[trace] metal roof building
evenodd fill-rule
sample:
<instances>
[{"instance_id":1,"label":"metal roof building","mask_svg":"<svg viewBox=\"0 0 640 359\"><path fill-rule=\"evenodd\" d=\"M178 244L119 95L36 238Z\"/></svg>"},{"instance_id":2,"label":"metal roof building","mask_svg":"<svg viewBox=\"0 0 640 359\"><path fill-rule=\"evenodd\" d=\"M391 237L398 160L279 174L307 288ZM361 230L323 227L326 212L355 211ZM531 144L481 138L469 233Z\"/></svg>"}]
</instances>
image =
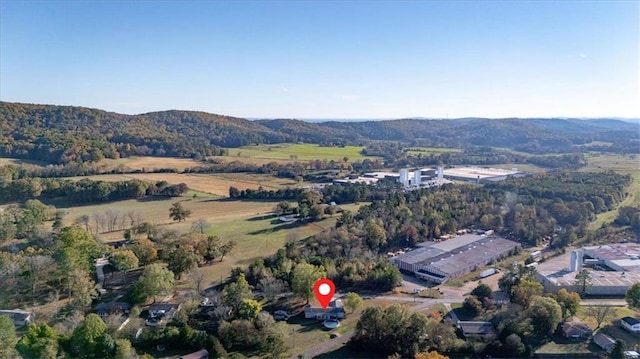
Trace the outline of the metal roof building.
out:
<instances>
[{"instance_id":1,"label":"metal roof building","mask_svg":"<svg viewBox=\"0 0 640 359\"><path fill-rule=\"evenodd\" d=\"M466 234L446 241L421 245L416 249L390 259L399 269L409 272L422 279L437 283L443 283L450 279L455 278L475 270L507 255L521 245L519 244L495 235L480 235Z\"/></svg>"}]
</instances>

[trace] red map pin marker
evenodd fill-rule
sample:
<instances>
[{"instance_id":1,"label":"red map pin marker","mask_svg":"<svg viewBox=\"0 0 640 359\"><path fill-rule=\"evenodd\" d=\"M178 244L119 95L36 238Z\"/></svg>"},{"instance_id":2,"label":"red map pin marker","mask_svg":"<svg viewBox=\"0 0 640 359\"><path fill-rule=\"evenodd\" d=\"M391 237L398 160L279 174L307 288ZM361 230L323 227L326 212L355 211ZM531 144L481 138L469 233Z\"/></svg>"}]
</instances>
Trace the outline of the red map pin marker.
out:
<instances>
[{"instance_id":1,"label":"red map pin marker","mask_svg":"<svg viewBox=\"0 0 640 359\"><path fill-rule=\"evenodd\" d=\"M323 279L319 279L314 285L314 292L316 297L318 301L321 305L323 309L326 309L331 301L335 292L335 284L330 280L325 278Z\"/></svg>"}]
</instances>

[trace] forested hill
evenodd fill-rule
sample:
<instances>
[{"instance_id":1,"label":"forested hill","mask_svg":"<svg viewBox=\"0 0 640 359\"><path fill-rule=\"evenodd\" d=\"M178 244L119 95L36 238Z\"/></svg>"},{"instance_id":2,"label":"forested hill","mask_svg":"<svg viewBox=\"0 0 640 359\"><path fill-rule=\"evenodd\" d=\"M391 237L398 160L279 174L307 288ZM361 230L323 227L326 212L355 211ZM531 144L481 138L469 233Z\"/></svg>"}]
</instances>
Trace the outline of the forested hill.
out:
<instances>
[{"instance_id":1,"label":"forested hill","mask_svg":"<svg viewBox=\"0 0 640 359\"><path fill-rule=\"evenodd\" d=\"M0 156L37 159L51 163L79 162L110 157L137 155L199 157L223 153L221 147L234 147L258 143L277 143L301 141L322 144L364 144L372 140L402 141L414 145L451 147L488 146L506 147L532 153L565 152L575 150L574 146L596 141L614 142L610 149L617 152L637 151L640 134L638 125L613 119L589 120L561 119L488 119L472 118L449 120L425 120L411 119L357 122L333 122L313 123L296 120L263 120L255 121L194 111L166 111L135 115L126 115L81 107L27 104L0 102Z\"/></svg>"}]
</instances>

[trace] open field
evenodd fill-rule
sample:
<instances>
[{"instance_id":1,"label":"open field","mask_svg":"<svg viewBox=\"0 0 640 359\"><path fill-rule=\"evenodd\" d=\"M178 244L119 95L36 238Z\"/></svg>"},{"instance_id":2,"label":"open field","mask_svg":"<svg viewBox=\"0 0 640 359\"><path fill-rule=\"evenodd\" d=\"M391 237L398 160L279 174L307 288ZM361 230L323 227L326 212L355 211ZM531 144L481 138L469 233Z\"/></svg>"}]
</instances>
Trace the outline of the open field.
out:
<instances>
[{"instance_id":1,"label":"open field","mask_svg":"<svg viewBox=\"0 0 640 359\"><path fill-rule=\"evenodd\" d=\"M182 172L186 168L205 165L204 162L186 158L164 157L136 156L130 157L116 159L104 159L100 161L100 165L104 165L108 168L114 168L120 165L128 167L135 170L135 169L144 170L142 169L151 170L165 168L174 168Z\"/></svg>"},{"instance_id":2,"label":"open field","mask_svg":"<svg viewBox=\"0 0 640 359\"><path fill-rule=\"evenodd\" d=\"M343 161L343 157L348 157L349 161L367 158L360 153L364 147L359 146L329 147L325 147L313 144L278 144L274 145L254 145L237 148L228 148L229 158L253 158L283 160L289 160L296 156L297 160L307 160L324 159L338 161Z\"/></svg>"},{"instance_id":3,"label":"open field","mask_svg":"<svg viewBox=\"0 0 640 359\"><path fill-rule=\"evenodd\" d=\"M36 166L40 167L46 165L45 163L37 161L31 160L18 159L12 158L0 157L0 166L8 165L10 164L19 165Z\"/></svg>"},{"instance_id":4,"label":"open field","mask_svg":"<svg viewBox=\"0 0 640 359\"><path fill-rule=\"evenodd\" d=\"M165 230L173 230L179 233L189 232L194 221L204 218L209 224L205 234L218 236L224 241L233 240L237 242L236 250L226 257L223 262L199 268L205 275L205 286L217 284L228 275L233 267L247 265L257 259L273 254L284 245L288 235L296 239L302 239L334 226L338 216L328 217L321 221L310 223L279 223L271 213L277 202L263 201L239 201L223 199L211 195L203 194L195 198L187 196L172 198L129 200L86 206L69 206L64 203L49 203L66 212L64 224L69 225L80 215L92 215L98 213L103 213L110 209L115 209L123 214L131 210L141 214L144 221L150 222ZM180 202L185 208L193 212L185 222L175 223L169 217L169 209L173 202ZM100 235L103 240L111 240L122 239L123 231L117 231ZM356 211L362 203L358 205L352 204L342 205L346 210Z\"/></svg>"},{"instance_id":5,"label":"open field","mask_svg":"<svg viewBox=\"0 0 640 359\"><path fill-rule=\"evenodd\" d=\"M625 174L629 174L634 178L628 189L629 196L622 201L619 206L631 206L640 207L640 159L634 156L613 155L601 154L592 154L587 157L588 165L580 170L583 171L605 171L612 170L619 173ZM605 212L598 215L597 219L591 225L592 229L598 228L605 223L610 223L618 216L617 209Z\"/></svg>"},{"instance_id":6,"label":"open field","mask_svg":"<svg viewBox=\"0 0 640 359\"><path fill-rule=\"evenodd\" d=\"M436 154L454 152L461 152L461 149L451 148L428 147L411 147L406 149L405 148L405 152L410 155L415 155L422 154L423 156L427 156L431 154Z\"/></svg>"},{"instance_id":7,"label":"open field","mask_svg":"<svg viewBox=\"0 0 640 359\"><path fill-rule=\"evenodd\" d=\"M111 182L138 179L151 182L166 181L171 184L185 183L191 189L212 194L219 196L228 196L230 187L233 186L241 190L248 189L257 189L261 186L266 189L279 189L298 185L296 182L290 179L276 177L267 175L239 173L211 174L199 174L189 173L185 174L171 173L141 173L137 174L116 174L72 177L67 179L78 180L85 178L98 181L104 181Z\"/></svg>"}]
</instances>

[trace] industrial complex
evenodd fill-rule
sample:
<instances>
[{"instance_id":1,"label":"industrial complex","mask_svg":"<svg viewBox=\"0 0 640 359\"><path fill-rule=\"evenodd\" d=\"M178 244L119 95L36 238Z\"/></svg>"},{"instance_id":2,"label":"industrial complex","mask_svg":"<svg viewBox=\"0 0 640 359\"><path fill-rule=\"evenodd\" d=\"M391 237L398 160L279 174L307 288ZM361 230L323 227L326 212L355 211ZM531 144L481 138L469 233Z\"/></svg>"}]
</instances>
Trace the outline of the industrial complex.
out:
<instances>
[{"instance_id":1,"label":"industrial complex","mask_svg":"<svg viewBox=\"0 0 640 359\"><path fill-rule=\"evenodd\" d=\"M477 183L483 183L491 181L501 181L511 177L523 176L524 172L519 172L515 167L509 170L503 169L476 167L460 167L448 168L439 167L435 168L426 168L410 170L408 169L402 169L398 172L374 172L366 173L360 176L354 175L341 179L334 180L334 184L361 183L371 185L375 184L380 180L386 179L401 183L407 189L414 189L441 185L453 181L461 181Z\"/></svg>"},{"instance_id":2,"label":"industrial complex","mask_svg":"<svg viewBox=\"0 0 640 359\"><path fill-rule=\"evenodd\" d=\"M391 262L403 271L412 273L417 277L433 283L440 284L473 271L511 254L520 244L503 238L493 234L493 230L481 234L465 234L445 241L437 242L422 243L415 249L390 258Z\"/></svg>"},{"instance_id":3,"label":"industrial complex","mask_svg":"<svg viewBox=\"0 0 640 359\"><path fill-rule=\"evenodd\" d=\"M621 243L580 248L541 263L537 265L538 276L546 291L554 293L562 288L582 294L581 284L576 281L576 275L584 269L588 269L590 274L590 283L584 288L587 295L604 296L624 296L628 288L635 283L640 282L640 244L632 243Z\"/></svg>"}]
</instances>

